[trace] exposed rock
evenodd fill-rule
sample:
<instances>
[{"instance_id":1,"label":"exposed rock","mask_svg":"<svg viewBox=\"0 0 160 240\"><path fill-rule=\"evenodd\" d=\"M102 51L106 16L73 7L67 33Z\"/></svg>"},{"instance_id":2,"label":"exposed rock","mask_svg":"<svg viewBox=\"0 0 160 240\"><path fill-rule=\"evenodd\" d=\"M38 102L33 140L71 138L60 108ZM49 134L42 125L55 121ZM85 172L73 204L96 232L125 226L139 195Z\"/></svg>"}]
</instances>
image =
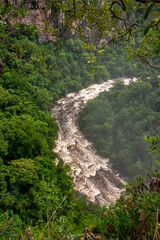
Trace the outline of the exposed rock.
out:
<instances>
[{"instance_id":1,"label":"exposed rock","mask_svg":"<svg viewBox=\"0 0 160 240\"><path fill-rule=\"evenodd\" d=\"M48 9L47 1L45 0L24 0L24 4L27 8L27 16L18 16L16 20L21 24L35 24L40 31L38 37L39 43L43 43L45 39L52 40L50 41L55 41L57 37L62 37L63 35L63 39L67 39L71 37L74 38L78 38L78 36L76 32L72 30L70 31L66 29L65 23L64 18L65 20L64 14L56 8L53 3ZM83 20L83 24L78 21L79 22L75 22L75 25L79 24L84 25L82 26L85 30L85 34L88 38L88 40L94 43L98 43L99 42L99 38L97 36L97 30L95 29L92 30L86 27L85 29L86 24ZM21 0L9 0L12 5L15 6L20 3ZM8 21L12 24L13 20L11 17ZM50 29L57 30L55 31L50 30Z\"/></svg>"},{"instance_id":2,"label":"exposed rock","mask_svg":"<svg viewBox=\"0 0 160 240\"><path fill-rule=\"evenodd\" d=\"M23 17L24 16L19 16L18 19L19 23L22 24L30 24L28 25L34 24L39 29L39 33L38 37L39 43L43 43L45 39L52 40L50 41L54 41L56 40L56 36L50 31L48 30L50 26L51 27L54 29L57 27L54 24L54 18L52 10L47 8L47 4L45 0L36 0L32 1L30 0L26 0L25 3L26 6L28 10L27 12L27 16Z\"/></svg>"}]
</instances>

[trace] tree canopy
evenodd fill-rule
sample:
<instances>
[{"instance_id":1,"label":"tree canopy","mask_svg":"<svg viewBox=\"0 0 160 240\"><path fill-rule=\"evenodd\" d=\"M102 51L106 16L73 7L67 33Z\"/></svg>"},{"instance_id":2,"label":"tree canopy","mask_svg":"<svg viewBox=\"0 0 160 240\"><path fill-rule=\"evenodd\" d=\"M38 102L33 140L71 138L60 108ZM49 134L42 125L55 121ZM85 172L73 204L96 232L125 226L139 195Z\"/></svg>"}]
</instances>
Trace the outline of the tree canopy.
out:
<instances>
[{"instance_id":1,"label":"tree canopy","mask_svg":"<svg viewBox=\"0 0 160 240\"><path fill-rule=\"evenodd\" d=\"M87 47L100 52L104 47L110 43L120 42L124 41L131 55L131 56L138 57L144 62L148 63L152 67L159 69L159 56L160 50L158 42L159 42L160 32L159 30L160 26L160 9L159 0L117 0L119 1L109 0L100 1L96 0L68 0L64 1L52 0L44 1L46 5L46 9L53 8L55 15L63 14L63 31L68 30L72 31L72 36L76 33L78 33L80 38L83 40ZM16 16L20 14L25 17L27 14L27 5L29 2L24 0L12 1L5 0L0 2L0 8L1 36L1 42L3 42L4 38L3 34L6 29L6 23L10 17L12 19L13 27L17 27L17 21ZM90 44L89 33L91 31L95 32L99 39L104 40L104 44L96 47ZM56 31L53 32L56 36Z\"/></svg>"},{"instance_id":2,"label":"tree canopy","mask_svg":"<svg viewBox=\"0 0 160 240\"><path fill-rule=\"evenodd\" d=\"M121 173L129 178L137 175L144 174L152 168L155 163L153 155L149 154L149 150L146 146L146 142L144 140L144 136L159 133L159 97L158 78L154 75L145 81L141 79L137 82L132 82L129 86L125 86L122 82L117 82L112 89L108 92L101 93L100 96L88 103L80 114L80 125L81 129L87 138L93 143L99 154L105 157L109 157L114 169Z\"/></svg>"},{"instance_id":3,"label":"tree canopy","mask_svg":"<svg viewBox=\"0 0 160 240\"><path fill-rule=\"evenodd\" d=\"M97 70L95 74L90 71L90 63L93 68L96 54L102 52L109 43L125 43L131 53L157 68L156 59L152 60L152 56L159 56L159 19L159 8L158 1L102 1L88 0L61 1L51 0L45 1L47 8L53 7L57 14L64 14L64 29L68 30L79 35L83 41L71 39L62 44L45 41L43 44L39 44L38 40L39 29L33 25L20 25L17 16L27 16L27 0L0 0L0 239L17 239L23 236L18 234L24 232L26 227L31 226L34 232L34 238L39 240L42 234L44 239L69 239L82 238L75 235L87 226L97 226L95 231L110 239L117 238L125 238L126 229L130 220L128 238L134 239L145 236L154 237L156 220L155 212L159 205L159 193L155 192L141 194L137 194L137 188L133 187L130 195L132 204L122 197L115 207L108 209L108 215L102 210L102 217L98 219L100 212L99 208L83 199L77 200L75 195L73 179L68 173L70 169L53 151L58 134L58 127L55 119L51 118L51 108L56 101L70 91L76 91L93 83L104 81L111 77L135 76L139 77L139 69L135 60L125 63L126 52L118 47L108 47L102 58L97 57L97 64L102 65L104 71ZM155 86L155 80L152 84L141 84L139 92L143 92L145 111L137 103L136 110L131 106L132 113L137 111L137 117L140 121L140 125L154 124L155 115L149 115L152 109L147 105L147 101L156 102L159 109L159 91ZM89 40L88 32L93 31L103 40L100 45L92 45ZM109 123L104 122L105 131L110 132L114 114L112 111L108 118ZM124 157L124 162L128 160L129 155L125 140L121 137L121 141L125 148L122 152ZM152 74L143 64L143 78L145 79ZM109 103L102 102L107 109L103 114L103 121L110 108ZM130 114L124 107L120 113L123 118ZM124 102L125 95L121 96L117 93L117 101ZM122 93L129 92L127 99L131 97L129 89L121 87ZM140 120L144 112L148 122ZM139 229L145 225L147 230L139 233ZM124 135L123 131L118 130L118 138ZM94 126L96 131L102 131L101 127ZM148 218L152 223L148 232ZM153 87L154 91L150 95L148 91ZM134 232L138 222L138 232ZM138 162L136 167L143 166ZM90 52L90 49L94 51L95 55ZM146 205L150 200L151 206ZM136 132L140 127L136 125ZM32 238L28 234L25 238ZM114 160L119 161L117 156ZM55 30L54 34L58 37Z\"/></svg>"},{"instance_id":4,"label":"tree canopy","mask_svg":"<svg viewBox=\"0 0 160 240\"><path fill-rule=\"evenodd\" d=\"M106 40L104 44L98 48L99 51L107 45L112 42L114 43L124 41L131 55L131 56L138 57L143 61L141 62L146 62L152 67L156 68L160 68L158 63L160 50L158 45L160 34L159 27L160 21L160 4L159 6L160 1L156 0L151 1L149 0L126 0L112 1L114 0L95 1L73 0L75 1L55 2L57 8L64 13L65 21L65 28L79 33L79 35L84 42L88 45L89 35L85 28L92 30L90 31L95 31L99 38L99 39ZM154 59L158 56L157 60Z\"/></svg>"}]
</instances>

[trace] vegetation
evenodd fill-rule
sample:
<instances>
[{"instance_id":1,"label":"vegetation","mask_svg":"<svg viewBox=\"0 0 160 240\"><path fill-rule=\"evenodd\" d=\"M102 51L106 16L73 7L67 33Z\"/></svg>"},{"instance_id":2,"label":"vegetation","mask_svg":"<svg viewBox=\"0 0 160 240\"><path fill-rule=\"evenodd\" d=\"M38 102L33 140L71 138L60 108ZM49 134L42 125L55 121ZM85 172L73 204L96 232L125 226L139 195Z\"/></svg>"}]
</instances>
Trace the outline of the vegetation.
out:
<instances>
[{"instance_id":1,"label":"vegetation","mask_svg":"<svg viewBox=\"0 0 160 240\"><path fill-rule=\"evenodd\" d=\"M97 228L101 233L104 239L159 239L159 206L160 208L159 192L158 188L154 182L150 182L150 187L145 184L146 179L138 178L136 183L126 186L126 192L125 196L121 196L119 200L114 205L110 205L108 209L104 209L101 217L101 221L97 224ZM152 189L154 184L154 190Z\"/></svg>"},{"instance_id":2,"label":"vegetation","mask_svg":"<svg viewBox=\"0 0 160 240\"><path fill-rule=\"evenodd\" d=\"M72 231L82 230L85 226L94 222L97 217L95 214L91 216L92 210L86 211L87 201L82 199L78 201L75 196L72 179L68 173L70 168L63 163L53 151L58 132L58 127L55 119L52 119L50 110L56 100L63 96L68 92L77 90L94 82L94 74L88 71L89 67L86 63L86 59L89 53L82 48L82 43L78 41L69 40L63 49L55 44L47 42L43 45L38 44L36 38L36 29L28 26L28 33L24 34L24 26L5 39L0 47L0 52L2 60L5 65L3 73L0 77L0 181L0 239L18 239L18 234L28 226L32 226L34 234L34 238L38 239L42 233L44 238L49 239L50 235L54 238L61 239L62 234L68 234ZM42 231L51 215L52 217L44 232ZM82 58L78 57L74 52L79 52ZM54 164L57 159L58 165ZM64 68L59 67L63 64ZM84 71L80 71L83 67Z\"/></svg>"},{"instance_id":3,"label":"vegetation","mask_svg":"<svg viewBox=\"0 0 160 240\"><path fill-rule=\"evenodd\" d=\"M109 157L115 169L125 176L132 177L138 174L142 174L151 169L154 163L154 156L150 154L143 136L159 132L159 122L160 118L158 98L159 99L160 90L158 87L158 78L154 76L146 80L139 80L128 85L124 85L122 81L117 81L109 92L100 93L100 96L95 99L88 102L88 103L80 114L80 125L81 129L87 138L92 141L99 154L106 157Z\"/></svg>"},{"instance_id":4,"label":"vegetation","mask_svg":"<svg viewBox=\"0 0 160 240\"><path fill-rule=\"evenodd\" d=\"M89 50L83 48L82 42L78 40L74 41L70 39L62 47L58 43L44 42L41 46L37 41L38 29L33 25L19 25L14 19L19 15L25 16L27 9L22 7L23 1L19 0L14 2L0 1L0 239L5 240L23 239L22 232L26 239L31 238L31 231L35 240L46 239L77 239L83 237L82 230L87 227L95 226L98 235L105 239L132 239L158 238L159 188L144 191L141 187L146 185L142 179L138 186L129 187L129 198L122 197L116 204L102 211L101 218L99 207L87 202L85 198L77 200L73 187L73 180L69 173L70 168L53 152L58 133L58 127L55 119L51 118L51 108L58 99L69 92L78 90L95 82L101 82L108 79L126 76L140 76L136 61L125 63L126 52L118 47L109 47L102 57L97 57L97 64L94 56ZM75 8L65 3L60 6L58 0L57 5L57 10L71 14L74 8L74 17L67 20L68 27L73 26L72 22L77 18L82 19L84 14L88 17L90 27L99 27L101 37L107 31L113 30L112 39L116 40L115 35L118 31L115 13L110 5L101 5L98 23L93 16L97 14L95 1L85 2L77 1L78 7L82 7L79 15L75 14ZM148 125L147 118L157 131L158 127L155 123L158 115L158 103L159 91L154 80L151 77L152 82L140 82L139 93L143 92L142 97L149 101L145 93L146 89L152 102L157 103L156 108L144 105L147 120L142 123ZM144 42L149 39L154 45L160 35L156 29L159 24L154 11L155 19L146 21ZM131 95L132 87L137 88L134 82L130 87L125 87L121 84L115 86L115 96L117 100L125 101L125 95L122 99L119 94L120 90ZM144 64L143 71L144 79L152 74ZM115 8L116 14L121 14L122 5L113 4ZM12 28L8 22L9 15L13 17L13 23ZM130 0L125 2L131 11L135 4L129 4ZM156 43L153 53L158 55L159 47ZM121 28L119 37L126 33ZM145 17L150 14L150 9L147 9ZM103 29L105 20L107 28ZM152 48L147 42L145 46ZM94 75L94 70L98 66L98 69ZM143 113L139 110L140 118ZM151 37L152 31L156 34ZM109 116L113 118L114 112ZM88 11L93 13L88 16ZM147 135L150 130L145 130ZM143 190L139 193L139 187ZM87 40L84 35L83 41ZM53 2L48 0L48 4ZM105 13L107 9L109 15ZM156 175L157 180L160 177ZM103 71L99 70L103 67Z\"/></svg>"},{"instance_id":5,"label":"vegetation","mask_svg":"<svg viewBox=\"0 0 160 240\"><path fill-rule=\"evenodd\" d=\"M50 1L51 5L54 4L59 11L64 13L65 23L64 29L71 30L79 33L79 37L83 40L87 47L100 52L104 47L110 43L115 43L123 41L127 47L132 57L139 58L142 62L146 62L149 66L160 70L159 61L159 23L160 25L159 16L159 0L121 0L119 1L109 0L101 2L92 0L89 1L77 0L74 1L67 1L62 4L58 1ZM99 47L88 44L89 39L90 37L86 29L91 29L96 32L97 36L102 39L105 39L103 46ZM85 28L84 25L84 17L85 19ZM77 20L78 24L74 24ZM95 43L96 46L96 40Z\"/></svg>"}]
</instances>

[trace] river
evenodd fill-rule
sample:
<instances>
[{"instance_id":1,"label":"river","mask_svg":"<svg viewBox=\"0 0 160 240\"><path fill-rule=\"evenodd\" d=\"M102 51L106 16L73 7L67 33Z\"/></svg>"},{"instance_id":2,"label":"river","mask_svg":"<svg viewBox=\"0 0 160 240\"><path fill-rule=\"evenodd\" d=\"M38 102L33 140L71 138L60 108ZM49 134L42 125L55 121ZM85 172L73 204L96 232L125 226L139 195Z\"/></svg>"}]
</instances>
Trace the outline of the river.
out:
<instances>
[{"instance_id":1,"label":"river","mask_svg":"<svg viewBox=\"0 0 160 240\"><path fill-rule=\"evenodd\" d=\"M59 100L52 111L52 116L56 118L59 126L59 132L58 139L56 142L56 147L54 150L65 162L71 166L71 172L74 177L75 185L75 189L82 194L85 194L90 201L97 203L101 205L108 204L115 201L120 195L123 190L123 187L126 183L113 169L108 158L103 158L97 155L97 153L90 142L84 138L84 134L80 131L78 123L78 114L82 109L89 99L93 99L98 96L100 92L105 91L109 91L113 84L115 80L109 80L101 84L94 84L85 89L75 93L69 93L66 97ZM123 79L125 84L129 84L132 79Z\"/></svg>"}]
</instances>

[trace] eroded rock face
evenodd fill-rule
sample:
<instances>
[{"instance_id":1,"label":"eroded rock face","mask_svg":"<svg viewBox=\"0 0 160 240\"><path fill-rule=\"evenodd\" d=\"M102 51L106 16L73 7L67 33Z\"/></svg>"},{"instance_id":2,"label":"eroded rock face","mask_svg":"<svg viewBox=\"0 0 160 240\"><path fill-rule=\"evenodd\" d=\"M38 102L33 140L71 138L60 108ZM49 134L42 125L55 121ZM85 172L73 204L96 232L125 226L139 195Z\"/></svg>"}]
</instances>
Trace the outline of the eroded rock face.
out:
<instances>
[{"instance_id":1,"label":"eroded rock face","mask_svg":"<svg viewBox=\"0 0 160 240\"><path fill-rule=\"evenodd\" d=\"M93 202L103 205L113 202L118 198L123 190L123 185L126 182L120 177L119 177L118 173L114 172L109 160L109 159L98 156L96 151L93 147L91 143L85 139L79 128L78 123L78 114L82 109L87 102L89 100L97 97L100 92L104 91L108 91L112 85L114 81L111 80L102 84L95 84L87 88L82 90L77 93L73 93L69 94L64 98L58 101L57 105L54 107L52 116L56 118L58 122L59 128L59 134L58 139L56 143L56 149L54 149L65 162L71 166L72 174L74 175L75 183L75 189L82 194L87 195L88 199ZM127 84L129 83L131 79L124 79L124 83Z\"/></svg>"},{"instance_id":2,"label":"eroded rock face","mask_svg":"<svg viewBox=\"0 0 160 240\"><path fill-rule=\"evenodd\" d=\"M78 37L77 33L73 30L70 31L66 29L64 18L64 13L60 12L53 4L49 7L48 8L47 0L24 0L24 4L23 5L27 7L27 16L23 17L22 16L18 16L16 20L21 24L33 24L37 26L37 27L40 31L38 37L39 43L44 43L42 42L46 39L53 41L56 41L57 36L58 37L62 37L63 35L63 39L68 39L72 37L73 39L77 39ZM81 25L84 29L84 31L90 42L97 43L99 42L99 40L96 29L93 29L85 28L85 21L83 21L83 24L79 22L75 22L74 24L81 24ZM12 6L16 6L21 0L8 0L11 2ZM9 20L12 26L12 22L13 20L11 17ZM55 32L48 29L50 28L56 30Z\"/></svg>"},{"instance_id":3,"label":"eroded rock face","mask_svg":"<svg viewBox=\"0 0 160 240\"><path fill-rule=\"evenodd\" d=\"M26 24L30 25L33 24L40 30L38 36L39 43L43 43L45 39L52 40L50 41L55 41L56 39L56 38L55 34L51 33L52 32L47 29L51 26L54 30L56 27L54 23L55 23L55 18L58 18L53 15L52 9L47 7L47 1L45 0L25 0L23 6L26 6L27 8L27 14L25 17L19 16L17 18L18 22L23 25ZM11 26L12 24L13 19L10 19ZM10 0L11 2L15 2L15 0ZM16 1L16 4L18 4L18 1Z\"/></svg>"}]
</instances>

